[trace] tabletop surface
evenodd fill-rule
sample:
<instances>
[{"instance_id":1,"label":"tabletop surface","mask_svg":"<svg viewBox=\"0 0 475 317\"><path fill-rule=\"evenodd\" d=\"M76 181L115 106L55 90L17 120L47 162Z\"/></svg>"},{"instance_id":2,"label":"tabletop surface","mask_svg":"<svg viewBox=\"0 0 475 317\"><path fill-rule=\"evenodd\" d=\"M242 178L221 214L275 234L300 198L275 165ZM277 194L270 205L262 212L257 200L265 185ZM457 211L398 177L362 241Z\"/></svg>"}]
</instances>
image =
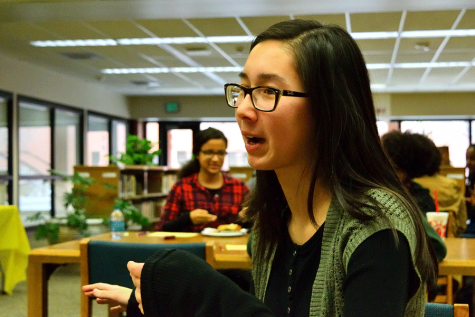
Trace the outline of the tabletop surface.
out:
<instances>
[{"instance_id":1,"label":"tabletop surface","mask_svg":"<svg viewBox=\"0 0 475 317\"><path fill-rule=\"evenodd\" d=\"M218 237L206 236L198 233L194 236L185 238L177 237L170 239L166 239L162 237L149 236L147 232L128 232L120 240L113 240L110 235L110 233L106 233L91 237L92 240L113 241L135 243L179 243L208 242L212 241L218 246L229 244L243 245L247 243L248 238L248 234L242 236L230 237ZM61 243L31 250L30 255L36 256L47 255L57 255L66 254L72 256L76 255L79 259L79 245L81 240L74 240L67 242ZM170 233L166 236L169 237L174 236L174 233Z\"/></svg>"}]
</instances>

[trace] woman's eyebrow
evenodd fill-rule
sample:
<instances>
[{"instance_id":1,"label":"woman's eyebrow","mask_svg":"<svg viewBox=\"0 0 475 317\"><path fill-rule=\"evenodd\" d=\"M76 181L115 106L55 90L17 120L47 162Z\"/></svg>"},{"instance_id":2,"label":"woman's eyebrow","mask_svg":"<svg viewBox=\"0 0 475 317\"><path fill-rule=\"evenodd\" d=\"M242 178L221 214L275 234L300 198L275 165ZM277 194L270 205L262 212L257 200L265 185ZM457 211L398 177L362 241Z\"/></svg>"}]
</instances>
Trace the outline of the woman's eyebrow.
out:
<instances>
[{"instance_id":1,"label":"woman's eyebrow","mask_svg":"<svg viewBox=\"0 0 475 317\"><path fill-rule=\"evenodd\" d=\"M284 78L276 74L264 73L262 73L258 75L258 78L261 80L276 80L283 83L287 83L287 80ZM248 79L248 77L246 73L242 72L238 76L242 79Z\"/></svg>"}]
</instances>

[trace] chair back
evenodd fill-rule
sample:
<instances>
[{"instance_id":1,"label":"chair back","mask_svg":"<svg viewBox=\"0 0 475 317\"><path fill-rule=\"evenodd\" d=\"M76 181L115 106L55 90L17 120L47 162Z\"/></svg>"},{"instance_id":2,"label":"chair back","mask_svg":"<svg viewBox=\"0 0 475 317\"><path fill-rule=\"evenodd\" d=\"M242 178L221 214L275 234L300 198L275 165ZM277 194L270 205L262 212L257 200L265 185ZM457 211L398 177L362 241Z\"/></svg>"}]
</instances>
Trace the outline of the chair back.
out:
<instances>
[{"instance_id":1,"label":"chair back","mask_svg":"<svg viewBox=\"0 0 475 317\"><path fill-rule=\"evenodd\" d=\"M469 317L469 309L468 304L454 304L454 305L435 303L426 303L424 317Z\"/></svg>"},{"instance_id":2,"label":"chair back","mask_svg":"<svg viewBox=\"0 0 475 317\"><path fill-rule=\"evenodd\" d=\"M178 249L190 252L202 259L206 260L206 243L188 243L166 244L136 243L92 240L89 238L81 240L80 244L81 262L81 284L83 285L101 282L111 284L118 285L130 288L134 288L127 266L127 261L144 262L158 250L167 249ZM81 298L81 316L91 316L92 312L91 299L83 295ZM110 312L109 316L113 316Z\"/></svg>"},{"instance_id":3,"label":"chair back","mask_svg":"<svg viewBox=\"0 0 475 317\"><path fill-rule=\"evenodd\" d=\"M91 240L88 245L88 249L89 283L94 283L101 282L118 285L130 288L134 288L127 266L127 261L144 262L152 255L159 250L164 249L178 249L190 252L205 260L205 243L168 244L150 244L130 243L106 241L99 241Z\"/></svg>"}]
</instances>

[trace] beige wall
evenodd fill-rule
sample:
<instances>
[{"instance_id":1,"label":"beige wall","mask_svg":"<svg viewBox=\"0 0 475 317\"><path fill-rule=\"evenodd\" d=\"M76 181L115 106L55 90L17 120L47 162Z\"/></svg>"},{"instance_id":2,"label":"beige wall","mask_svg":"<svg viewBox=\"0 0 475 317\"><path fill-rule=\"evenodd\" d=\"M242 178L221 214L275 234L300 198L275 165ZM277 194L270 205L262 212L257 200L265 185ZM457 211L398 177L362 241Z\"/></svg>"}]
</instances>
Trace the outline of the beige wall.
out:
<instances>
[{"instance_id":1,"label":"beige wall","mask_svg":"<svg viewBox=\"0 0 475 317\"><path fill-rule=\"evenodd\" d=\"M466 118L475 118L475 92L457 92L455 93L412 93L404 94L400 93L386 94L374 94L374 101L376 108L382 113L389 113L391 118L414 117L427 117L442 116L447 117L454 116ZM157 118L164 120L193 119L198 120L202 118L216 117L234 119L234 112L231 108L227 107L223 96L202 96L186 97L170 96L166 97L154 96L143 96L139 97L128 97L131 117L136 119ZM180 102L180 112L176 114L169 114L164 111L166 102Z\"/></svg>"},{"instance_id":2,"label":"beige wall","mask_svg":"<svg viewBox=\"0 0 475 317\"><path fill-rule=\"evenodd\" d=\"M417 93L395 94L391 94L391 115L396 117L411 116L432 116L436 115L441 116L458 116L466 118L475 118L475 92L458 92L454 93Z\"/></svg>"},{"instance_id":3,"label":"beige wall","mask_svg":"<svg viewBox=\"0 0 475 317\"><path fill-rule=\"evenodd\" d=\"M4 90L13 93L69 106L85 109L92 110L103 113L126 118L130 117L126 98L120 94L111 92L97 85L66 75L55 72L39 66L34 65L2 55L0 55L0 90Z\"/></svg>"},{"instance_id":4,"label":"beige wall","mask_svg":"<svg viewBox=\"0 0 475 317\"><path fill-rule=\"evenodd\" d=\"M234 109L227 106L223 92L223 96L140 96L128 97L131 117L135 119L139 119L154 118L170 120L198 120L204 118L225 118L234 119ZM165 104L168 102L179 102L180 111L175 114L165 113Z\"/></svg>"}]
</instances>

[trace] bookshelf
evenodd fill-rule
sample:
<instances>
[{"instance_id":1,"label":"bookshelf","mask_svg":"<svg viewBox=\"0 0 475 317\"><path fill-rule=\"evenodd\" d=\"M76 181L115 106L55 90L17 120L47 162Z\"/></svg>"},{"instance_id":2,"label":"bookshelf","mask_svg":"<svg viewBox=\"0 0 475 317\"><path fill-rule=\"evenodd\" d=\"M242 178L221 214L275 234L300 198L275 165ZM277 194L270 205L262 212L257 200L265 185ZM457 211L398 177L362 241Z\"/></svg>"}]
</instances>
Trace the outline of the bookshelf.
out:
<instances>
[{"instance_id":1,"label":"bookshelf","mask_svg":"<svg viewBox=\"0 0 475 317\"><path fill-rule=\"evenodd\" d=\"M175 182L177 169L172 169L165 166L126 166L122 168L113 165L109 166L87 166L79 165L74 167L74 171L83 176L87 176L94 179L95 183L86 190L87 201L86 208L86 213L88 217L109 217L114 205L114 200L117 198L128 200L141 211L141 213L153 222L158 221L169 191L171 187Z\"/></svg>"}]
</instances>

